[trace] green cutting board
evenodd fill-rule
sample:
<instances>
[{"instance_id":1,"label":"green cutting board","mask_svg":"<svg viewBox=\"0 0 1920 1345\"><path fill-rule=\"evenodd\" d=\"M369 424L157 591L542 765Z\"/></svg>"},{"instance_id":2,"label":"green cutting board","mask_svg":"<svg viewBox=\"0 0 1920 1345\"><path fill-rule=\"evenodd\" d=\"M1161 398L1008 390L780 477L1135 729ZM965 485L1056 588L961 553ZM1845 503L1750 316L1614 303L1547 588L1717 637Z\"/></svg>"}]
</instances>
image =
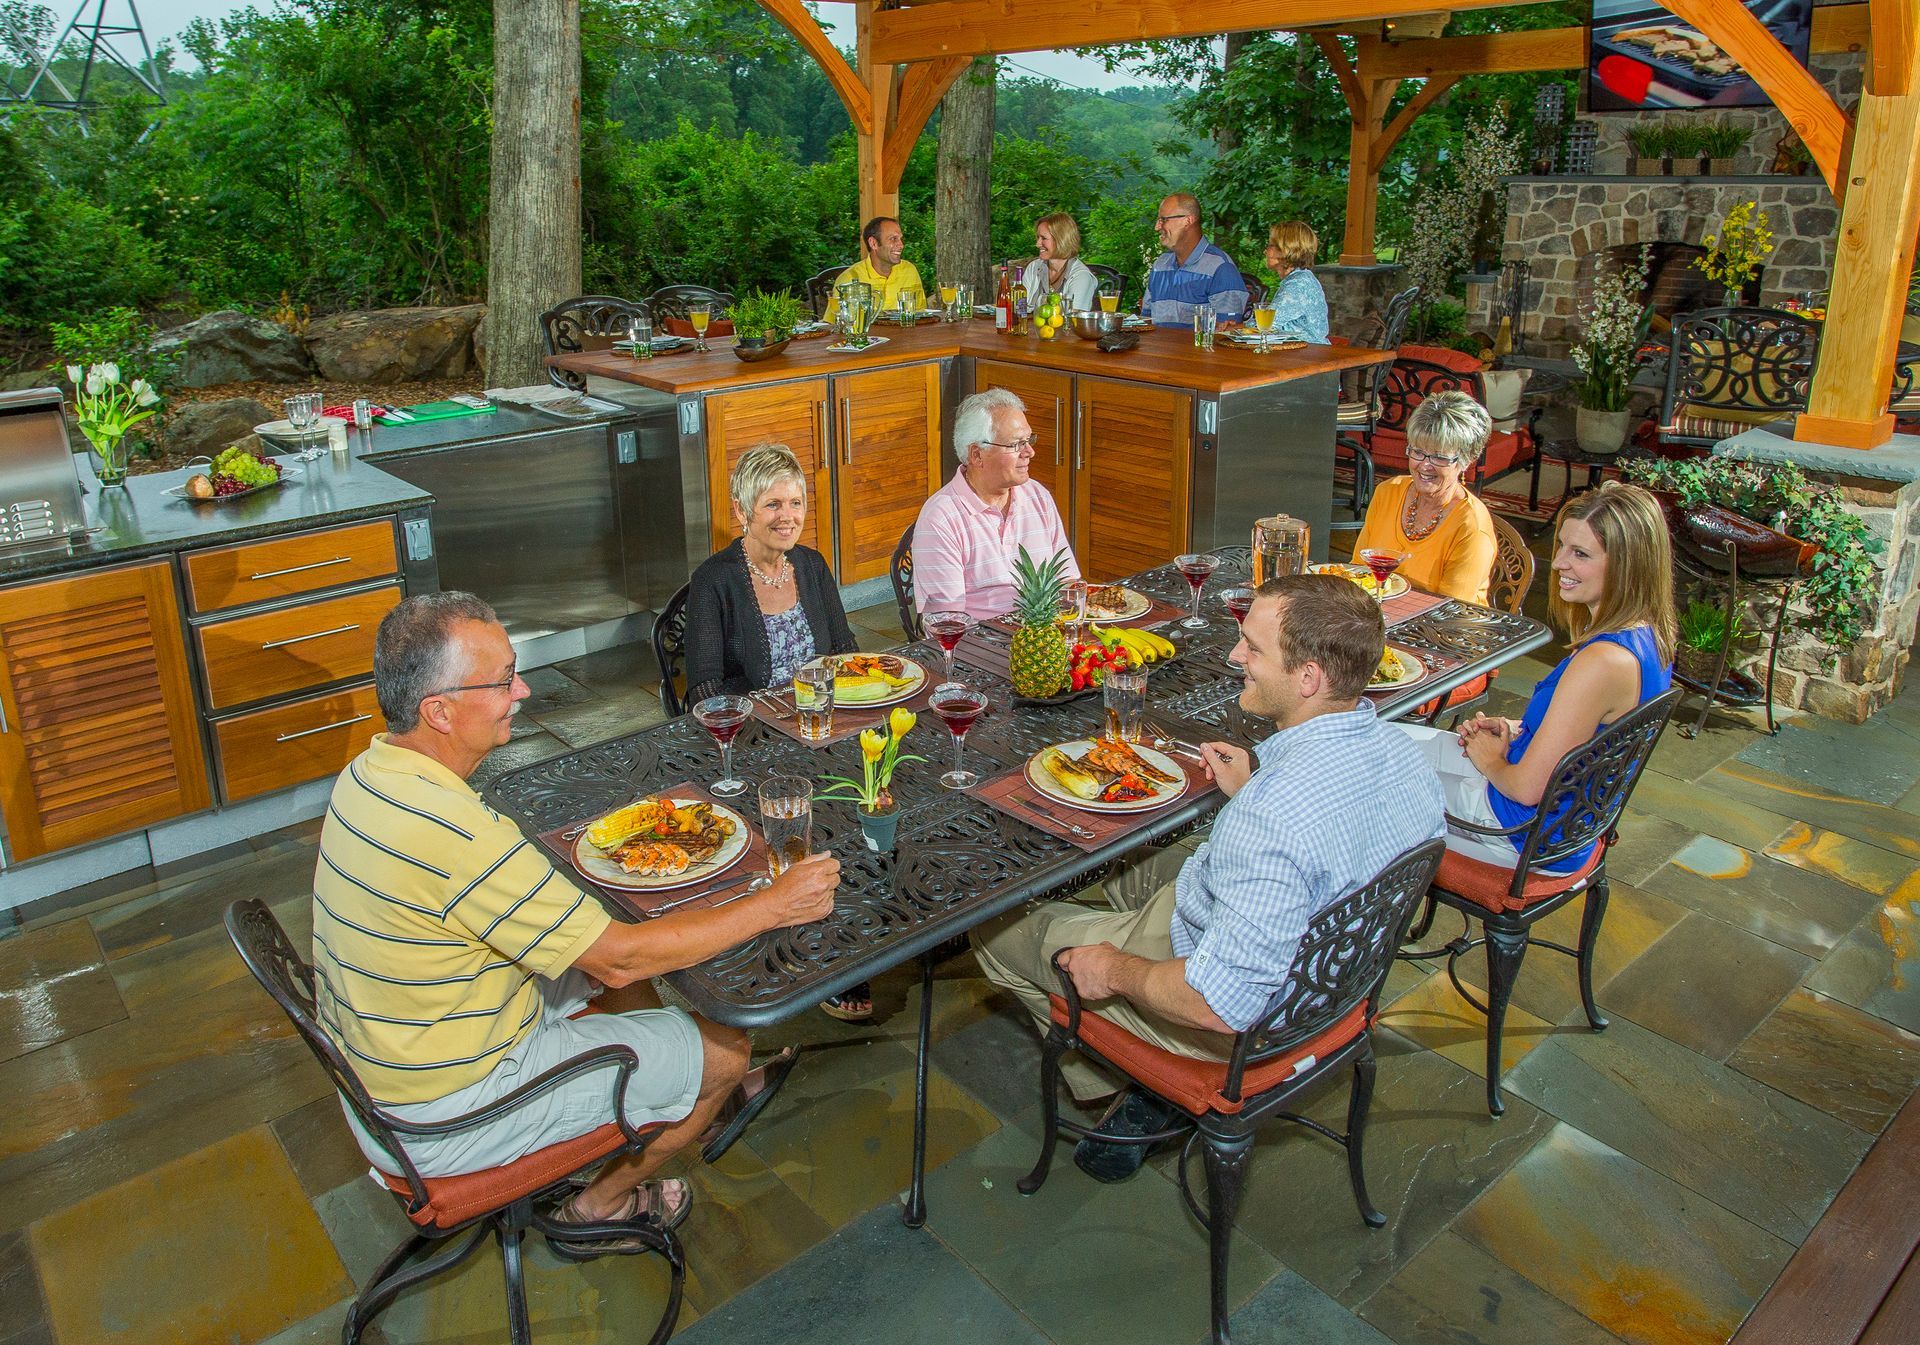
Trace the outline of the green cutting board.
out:
<instances>
[{"instance_id":1,"label":"green cutting board","mask_svg":"<svg viewBox=\"0 0 1920 1345\"><path fill-rule=\"evenodd\" d=\"M497 408L491 405L478 409L449 400L444 400L399 408L413 417L415 423L479 415L493 414ZM383 423L408 423L384 421Z\"/></svg>"}]
</instances>

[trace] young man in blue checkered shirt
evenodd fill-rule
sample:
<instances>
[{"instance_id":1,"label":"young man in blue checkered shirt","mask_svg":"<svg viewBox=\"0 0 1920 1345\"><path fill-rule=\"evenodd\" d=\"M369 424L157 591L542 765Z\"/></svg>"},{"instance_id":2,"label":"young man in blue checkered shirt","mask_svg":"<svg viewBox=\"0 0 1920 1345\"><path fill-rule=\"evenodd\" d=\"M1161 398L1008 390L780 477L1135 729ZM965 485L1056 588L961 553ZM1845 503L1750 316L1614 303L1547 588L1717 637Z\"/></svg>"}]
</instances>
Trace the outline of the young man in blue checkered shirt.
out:
<instances>
[{"instance_id":1,"label":"young man in blue checkered shirt","mask_svg":"<svg viewBox=\"0 0 1920 1345\"><path fill-rule=\"evenodd\" d=\"M1368 881L1398 855L1445 832L1441 782L1405 736L1379 721L1363 693L1384 649L1384 626L1378 604L1356 585L1331 575L1298 575L1272 580L1260 589L1232 656L1246 667L1241 708L1276 725L1276 732L1249 752L1224 742L1201 744L1209 773L1228 798L1207 840L1170 875L1179 851L1161 851L1108 887L1109 911L1056 901L991 922L974 931L973 942L986 976L1016 994L1046 1030L1052 957L1058 950L1087 1008L1162 1049L1201 1059L1225 1060L1235 1034L1259 1021L1284 986L1300 940L1314 914ZM1167 1105L1137 1088L1123 1093L1101 1124L1109 1132L1144 1135L1167 1127ZM1100 1180L1122 1180L1144 1163L1146 1146L1081 1142L1075 1161ZM1118 1081L1084 1058L1070 1054L1061 1069L1077 1101L1089 1104L1116 1092Z\"/></svg>"}]
</instances>

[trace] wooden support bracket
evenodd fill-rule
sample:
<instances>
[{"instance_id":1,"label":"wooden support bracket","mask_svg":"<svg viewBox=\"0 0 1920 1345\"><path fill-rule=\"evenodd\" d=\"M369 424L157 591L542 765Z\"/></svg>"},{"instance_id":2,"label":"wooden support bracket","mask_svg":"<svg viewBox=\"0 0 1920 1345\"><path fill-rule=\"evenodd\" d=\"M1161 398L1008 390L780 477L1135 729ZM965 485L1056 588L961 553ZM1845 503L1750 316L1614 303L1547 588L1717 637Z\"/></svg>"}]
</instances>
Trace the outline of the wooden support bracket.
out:
<instances>
[{"instance_id":1,"label":"wooden support bracket","mask_svg":"<svg viewBox=\"0 0 1920 1345\"><path fill-rule=\"evenodd\" d=\"M818 65L845 106L857 133L870 135L875 125L871 100L866 86L799 0L758 0L762 7L789 31Z\"/></svg>"}]
</instances>

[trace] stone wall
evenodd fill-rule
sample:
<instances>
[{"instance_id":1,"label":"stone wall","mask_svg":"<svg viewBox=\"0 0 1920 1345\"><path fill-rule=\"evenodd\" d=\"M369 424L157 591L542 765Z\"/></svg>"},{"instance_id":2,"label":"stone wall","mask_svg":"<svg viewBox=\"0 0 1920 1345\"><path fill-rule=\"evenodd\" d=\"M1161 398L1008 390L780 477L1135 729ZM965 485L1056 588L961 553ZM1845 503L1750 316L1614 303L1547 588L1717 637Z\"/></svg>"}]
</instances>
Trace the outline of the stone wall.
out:
<instances>
[{"instance_id":1,"label":"stone wall","mask_svg":"<svg viewBox=\"0 0 1920 1345\"><path fill-rule=\"evenodd\" d=\"M1398 280L1401 269L1398 265L1347 266L1330 264L1313 267L1327 297L1330 332L1352 340L1381 318L1391 297L1401 286Z\"/></svg>"}]
</instances>

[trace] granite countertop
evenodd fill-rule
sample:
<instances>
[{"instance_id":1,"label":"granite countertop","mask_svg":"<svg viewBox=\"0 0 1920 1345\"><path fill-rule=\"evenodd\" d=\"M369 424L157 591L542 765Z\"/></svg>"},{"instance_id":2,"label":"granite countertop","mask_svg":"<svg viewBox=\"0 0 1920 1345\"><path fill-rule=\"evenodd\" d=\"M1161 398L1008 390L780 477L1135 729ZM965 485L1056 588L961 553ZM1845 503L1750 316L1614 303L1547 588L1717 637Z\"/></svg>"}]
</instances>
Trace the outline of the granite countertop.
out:
<instances>
[{"instance_id":1,"label":"granite countertop","mask_svg":"<svg viewBox=\"0 0 1920 1345\"><path fill-rule=\"evenodd\" d=\"M128 477L125 488L103 488L93 475L88 458L78 458L88 522L103 529L67 548L0 552L0 584L90 569L172 552L233 543L394 513L400 509L430 505L434 496L362 461L330 453L307 463L285 454L281 459L302 473L277 487L230 503L189 502L162 492L185 481L187 470Z\"/></svg>"}]
</instances>

